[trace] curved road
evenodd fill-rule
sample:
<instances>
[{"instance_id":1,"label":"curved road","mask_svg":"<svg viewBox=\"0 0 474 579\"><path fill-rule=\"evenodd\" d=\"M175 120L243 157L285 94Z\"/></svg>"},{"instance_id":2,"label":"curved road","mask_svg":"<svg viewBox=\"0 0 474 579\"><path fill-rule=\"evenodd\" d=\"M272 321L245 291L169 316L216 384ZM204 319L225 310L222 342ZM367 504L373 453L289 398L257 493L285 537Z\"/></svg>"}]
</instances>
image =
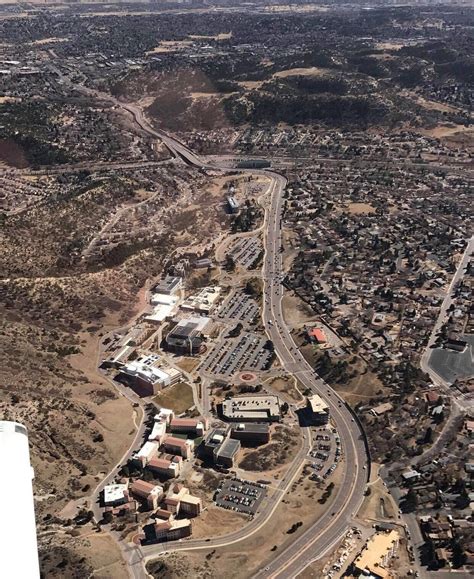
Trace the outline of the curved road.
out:
<instances>
[{"instance_id":1,"label":"curved road","mask_svg":"<svg viewBox=\"0 0 474 579\"><path fill-rule=\"evenodd\" d=\"M265 257L262 271L264 282L263 320L266 331L285 370L296 377L304 387L321 396L329 405L332 419L336 426L342 443L344 470L341 483L329 510L278 556L255 576L261 578L294 577L313 560L321 556L341 538L349 527L362 502L368 476L366 451L359 426L342 400L325 382L318 377L297 348L284 320L282 308L282 287L281 228L283 193L287 180L279 174L268 171L239 170L237 171L264 174L272 178L270 207L265 211ZM304 444L275 492L267 501L259 515L253 521L237 532L216 539L164 543L122 550L135 577L143 576L143 564L163 553L180 550L207 549L231 544L243 540L258 531L272 515L280 500L298 473L309 447L308 435L306 431ZM140 109L134 105L121 103L107 96L108 100L114 100L115 104L130 113L140 127L150 135L160 139L175 155L191 165L205 169L224 170L216 164L207 164L175 138L150 126ZM103 96L94 91L85 90L97 96Z\"/></svg>"}]
</instances>

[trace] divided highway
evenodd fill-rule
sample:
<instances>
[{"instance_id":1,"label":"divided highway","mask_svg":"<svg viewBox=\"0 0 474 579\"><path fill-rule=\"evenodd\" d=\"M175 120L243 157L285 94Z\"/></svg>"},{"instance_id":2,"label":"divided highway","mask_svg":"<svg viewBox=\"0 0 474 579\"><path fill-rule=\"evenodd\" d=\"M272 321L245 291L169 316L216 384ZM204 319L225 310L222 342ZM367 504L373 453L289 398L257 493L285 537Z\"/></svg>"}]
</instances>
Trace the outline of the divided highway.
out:
<instances>
[{"instance_id":1,"label":"divided highway","mask_svg":"<svg viewBox=\"0 0 474 579\"><path fill-rule=\"evenodd\" d=\"M343 460L339 469L343 470L342 479L330 507L322 517L255 576L259 578L293 578L313 560L321 556L335 544L352 524L353 518L361 505L368 476L369 463L361 430L341 398L322 380L318 377L297 348L285 322L282 309L282 286L281 227L283 196L286 180L281 175L268 171L236 170L240 172L266 174L272 181L270 189L271 197L270 205L265 211L264 235L265 257L262 271L264 283L262 316L267 334L272 341L279 360L287 372L297 377L302 387L320 395L329 405L332 419L336 426L342 443ZM304 441L290 468L276 490L263 506L258 516L241 530L218 538L165 543L141 547L122 549L134 577L144 576L143 564L166 552L181 550L210 549L239 542L256 533L269 519L300 470L310 446L308 432L304 429ZM118 102L107 95L108 99L132 115L136 123L147 133L162 140L172 153L189 164L203 169L224 170L220 165L206 163L175 138L151 127L138 107ZM105 96L91 90L95 96Z\"/></svg>"}]
</instances>

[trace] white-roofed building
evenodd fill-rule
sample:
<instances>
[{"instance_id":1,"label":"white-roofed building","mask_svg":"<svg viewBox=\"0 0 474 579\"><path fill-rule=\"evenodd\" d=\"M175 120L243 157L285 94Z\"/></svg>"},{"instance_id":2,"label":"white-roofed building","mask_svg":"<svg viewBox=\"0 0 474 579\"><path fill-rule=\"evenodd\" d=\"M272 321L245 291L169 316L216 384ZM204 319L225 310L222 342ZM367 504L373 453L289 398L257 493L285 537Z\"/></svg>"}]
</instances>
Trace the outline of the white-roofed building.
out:
<instances>
[{"instance_id":1,"label":"white-roofed building","mask_svg":"<svg viewBox=\"0 0 474 579\"><path fill-rule=\"evenodd\" d=\"M103 495L103 500L104 506L112 506L112 507L127 503L129 500L128 487L128 483L123 484L112 484L104 486Z\"/></svg>"},{"instance_id":2,"label":"white-roofed building","mask_svg":"<svg viewBox=\"0 0 474 579\"><path fill-rule=\"evenodd\" d=\"M147 441L139 451L134 454L132 458L137 461L143 466L147 465L149 461L157 455L159 446L159 443L155 441Z\"/></svg>"},{"instance_id":3,"label":"white-roofed building","mask_svg":"<svg viewBox=\"0 0 474 579\"><path fill-rule=\"evenodd\" d=\"M318 425L322 425L326 424L329 420L329 406L319 395L315 394L307 398L307 411L310 424Z\"/></svg>"},{"instance_id":4,"label":"white-roofed building","mask_svg":"<svg viewBox=\"0 0 474 579\"><path fill-rule=\"evenodd\" d=\"M121 373L128 385L136 391L141 396L151 396L157 394L161 389L177 382L181 376L181 372L173 368L168 368L164 369L159 367L159 356L155 354L151 354L139 358L124 365L121 369Z\"/></svg>"}]
</instances>

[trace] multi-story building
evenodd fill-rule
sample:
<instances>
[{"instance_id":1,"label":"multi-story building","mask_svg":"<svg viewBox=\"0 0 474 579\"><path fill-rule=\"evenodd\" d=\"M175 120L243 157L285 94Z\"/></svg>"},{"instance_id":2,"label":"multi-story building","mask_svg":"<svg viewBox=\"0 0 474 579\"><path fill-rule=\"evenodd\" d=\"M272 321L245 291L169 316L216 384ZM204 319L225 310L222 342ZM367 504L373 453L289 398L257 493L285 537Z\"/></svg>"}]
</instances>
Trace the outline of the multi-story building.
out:
<instances>
[{"instance_id":1,"label":"multi-story building","mask_svg":"<svg viewBox=\"0 0 474 579\"><path fill-rule=\"evenodd\" d=\"M159 444L157 441L147 441L138 452L134 453L132 457L132 461L135 461L144 467L150 462L150 460L156 457L158 452Z\"/></svg>"},{"instance_id":2,"label":"multi-story building","mask_svg":"<svg viewBox=\"0 0 474 579\"><path fill-rule=\"evenodd\" d=\"M274 395L249 395L243 396L233 397L223 401L222 406L222 414L225 419L236 422L270 422L279 421L281 417L280 404L279 398Z\"/></svg>"},{"instance_id":3,"label":"multi-story building","mask_svg":"<svg viewBox=\"0 0 474 579\"><path fill-rule=\"evenodd\" d=\"M173 295L181 289L183 281L181 277L167 276L161 280L153 289L154 292L161 294Z\"/></svg>"},{"instance_id":4,"label":"multi-story building","mask_svg":"<svg viewBox=\"0 0 474 579\"><path fill-rule=\"evenodd\" d=\"M270 439L270 427L268 423L237 423L239 424L232 425L230 433L231 438L239 440L245 445L249 446L268 443Z\"/></svg>"},{"instance_id":5,"label":"multi-story building","mask_svg":"<svg viewBox=\"0 0 474 579\"><path fill-rule=\"evenodd\" d=\"M200 447L202 457L211 460L215 464L228 468L232 467L239 451L241 446L240 441L233 438L229 438L230 430L222 428L215 428L209 435Z\"/></svg>"},{"instance_id":6,"label":"multi-story building","mask_svg":"<svg viewBox=\"0 0 474 579\"><path fill-rule=\"evenodd\" d=\"M192 455L194 447L194 442L191 440L183 440L185 439L169 436L163 440L162 445L162 449L167 452L181 456L186 459L190 459Z\"/></svg>"},{"instance_id":7,"label":"multi-story building","mask_svg":"<svg viewBox=\"0 0 474 579\"><path fill-rule=\"evenodd\" d=\"M192 517L198 516L202 511L202 501L200 498L190 494L188 488L178 483L176 483L171 485L166 498L163 500L167 510L173 513L182 513Z\"/></svg>"},{"instance_id":8,"label":"multi-story building","mask_svg":"<svg viewBox=\"0 0 474 579\"><path fill-rule=\"evenodd\" d=\"M306 407L308 420L311 424L316 425L323 425L328 423L329 419L329 406L319 395L315 394L307 398L307 403Z\"/></svg>"},{"instance_id":9,"label":"multi-story building","mask_svg":"<svg viewBox=\"0 0 474 579\"><path fill-rule=\"evenodd\" d=\"M203 436L208 428L208 419L200 417L196 419L192 418L173 418L170 422L169 428L171 432L176 433L189 433L194 434L198 436Z\"/></svg>"},{"instance_id":10,"label":"multi-story building","mask_svg":"<svg viewBox=\"0 0 474 579\"><path fill-rule=\"evenodd\" d=\"M136 479L131 485L129 491L135 496L146 501L147 505L150 510L155 510L158 506L164 492L162 486L158 485L139 479Z\"/></svg>"},{"instance_id":11,"label":"multi-story building","mask_svg":"<svg viewBox=\"0 0 474 579\"><path fill-rule=\"evenodd\" d=\"M154 530L157 541L171 541L178 540L182 538L190 536L192 532L192 522L188 519L171 519L167 521L156 522L154 526Z\"/></svg>"},{"instance_id":12,"label":"multi-story building","mask_svg":"<svg viewBox=\"0 0 474 579\"><path fill-rule=\"evenodd\" d=\"M167 348L171 351L181 355L193 356L204 351L204 342L203 331L206 326L210 322L210 318L200 317L191 317L180 320L177 324L168 334L166 338Z\"/></svg>"},{"instance_id":13,"label":"multi-story building","mask_svg":"<svg viewBox=\"0 0 474 579\"><path fill-rule=\"evenodd\" d=\"M159 367L159 356L155 354L149 354L127 363L121 368L120 373L126 383L138 394L143 397L155 395L164 388L174 384L179 381L182 375L180 371L174 368L165 368Z\"/></svg>"},{"instance_id":14,"label":"multi-story building","mask_svg":"<svg viewBox=\"0 0 474 579\"><path fill-rule=\"evenodd\" d=\"M164 477L169 478L174 478L178 477L181 471L182 461L183 460L181 456L174 456L170 459L158 457L153 458L148 462L147 467L149 469L153 472Z\"/></svg>"}]
</instances>

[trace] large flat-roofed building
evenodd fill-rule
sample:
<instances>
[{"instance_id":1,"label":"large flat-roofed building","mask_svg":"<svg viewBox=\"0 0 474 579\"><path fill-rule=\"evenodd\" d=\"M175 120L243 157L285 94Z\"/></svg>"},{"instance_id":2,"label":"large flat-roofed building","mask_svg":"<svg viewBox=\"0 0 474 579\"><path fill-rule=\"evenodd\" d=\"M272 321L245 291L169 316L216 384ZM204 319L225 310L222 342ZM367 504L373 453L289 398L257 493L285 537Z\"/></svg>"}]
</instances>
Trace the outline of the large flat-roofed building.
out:
<instances>
[{"instance_id":1,"label":"large flat-roofed building","mask_svg":"<svg viewBox=\"0 0 474 579\"><path fill-rule=\"evenodd\" d=\"M113 483L104 487L103 492L103 502L104 506L109 507L115 507L119 505L123 505L129 501L129 497L128 490L129 487L128 483L121 484Z\"/></svg>"},{"instance_id":2,"label":"large flat-roofed building","mask_svg":"<svg viewBox=\"0 0 474 579\"><path fill-rule=\"evenodd\" d=\"M217 286L213 287L208 287L204 288L197 294L189 297L182 303L181 308L184 310L190 310L201 313L208 314L212 312L216 306L221 293L221 288Z\"/></svg>"},{"instance_id":3,"label":"large flat-roofed building","mask_svg":"<svg viewBox=\"0 0 474 579\"><path fill-rule=\"evenodd\" d=\"M159 294L163 294L172 295L181 289L182 285L182 277L166 276L153 288L153 292Z\"/></svg>"},{"instance_id":4,"label":"large flat-roofed building","mask_svg":"<svg viewBox=\"0 0 474 579\"><path fill-rule=\"evenodd\" d=\"M272 422L279 421L281 417L280 404L279 398L274 395L257 395L253 396L247 396L233 397L222 402L222 416L227 420L235 422Z\"/></svg>"},{"instance_id":5,"label":"large flat-roofed building","mask_svg":"<svg viewBox=\"0 0 474 579\"><path fill-rule=\"evenodd\" d=\"M168 334L166 338L167 349L178 354L192 356L202 352L204 349L204 344L203 331L206 326L210 322L210 318L204 317L191 317L180 320L177 324Z\"/></svg>"},{"instance_id":6,"label":"large flat-roofed building","mask_svg":"<svg viewBox=\"0 0 474 579\"><path fill-rule=\"evenodd\" d=\"M388 563L395 553L399 543L399 535L394 529L387 533L377 533L368 540L364 548L354 562L354 566L357 571L364 575L368 575L380 579L388 579L393 576L387 569Z\"/></svg>"},{"instance_id":7,"label":"large flat-roofed building","mask_svg":"<svg viewBox=\"0 0 474 579\"><path fill-rule=\"evenodd\" d=\"M170 421L169 428L172 433L189 433L194 434L198 436L203 436L208 428L208 423L207 418L174 418Z\"/></svg>"},{"instance_id":8,"label":"large flat-roofed building","mask_svg":"<svg viewBox=\"0 0 474 579\"><path fill-rule=\"evenodd\" d=\"M315 394L307 398L307 403L306 407L309 420L312 424L317 425L323 425L328 423L329 419L329 406L319 395Z\"/></svg>"},{"instance_id":9,"label":"large flat-roofed building","mask_svg":"<svg viewBox=\"0 0 474 579\"><path fill-rule=\"evenodd\" d=\"M136 393L143 397L155 395L161 390L179 381L182 374L180 371L174 368L159 368L159 356L155 354L144 355L126 364L121 368L120 373L125 380Z\"/></svg>"},{"instance_id":10,"label":"large flat-roofed building","mask_svg":"<svg viewBox=\"0 0 474 579\"><path fill-rule=\"evenodd\" d=\"M215 450L215 463L226 468L231 468L234 464L234 462L241 447L240 441L232 438L228 438Z\"/></svg>"},{"instance_id":11,"label":"large flat-roofed building","mask_svg":"<svg viewBox=\"0 0 474 579\"><path fill-rule=\"evenodd\" d=\"M206 459L211 460L215 464L228 468L233 466L238 453L241 447L240 441L229 437L230 433L230 429L227 427L225 428L216 428L211 431L209 435L200 447L201 456Z\"/></svg>"},{"instance_id":12,"label":"large flat-roofed building","mask_svg":"<svg viewBox=\"0 0 474 579\"><path fill-rule=\"evenodd\" d=\"M270 439L270 427L268 423L239 423L232 426L230 433L231 438L236 439L247 445L266 444Z\"/></svg>"}]
</instances>

